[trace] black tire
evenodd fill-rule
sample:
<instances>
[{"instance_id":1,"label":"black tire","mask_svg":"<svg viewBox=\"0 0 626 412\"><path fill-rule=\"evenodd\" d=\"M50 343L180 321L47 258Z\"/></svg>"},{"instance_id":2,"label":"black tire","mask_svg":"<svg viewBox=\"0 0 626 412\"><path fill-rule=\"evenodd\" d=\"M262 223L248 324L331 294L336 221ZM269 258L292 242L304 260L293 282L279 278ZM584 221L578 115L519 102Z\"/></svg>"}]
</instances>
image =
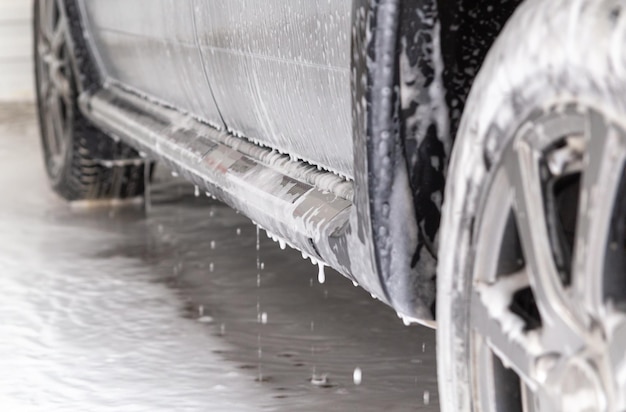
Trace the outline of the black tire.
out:
<instances>
[{"instance_id":1,"label":"black tire","mask_svg":"<svg viewBox=\"0 0 626 412\"><path fill-rule=\"evenodd\" d=\"M145 185L145 166L137 151L122 142L117 142L92 125L81 113L78 106L78 86L69 25L63 0L34 0L34 57L38 116L45 167L52 189L68 201L99 199L124 199L143 195Z\"/></svg>"},{"instance_id":2,"label":"black tire","mask_svg":"<svg viewBox=\"0 0 626 412\"><path fill-rule=\"evenodd\" d=\"M623 139L626 114L626 59L623 46L626 36L626 2L618 0L527 0L514 14L490 52L472 88L454 148L446 190L439 250L437 312L438 375L442 411L465 412L535 410L529 403L540 404L539 411L584 410L572 405L581 399L567 393L569 380L586 374L576 365L588 363L584 356L605 356L624 335L614 334L596 348L578 348L570 341L567 327L560 333L561 320L550 318L553 302L541 301L537 278L514 287L526 287L524 318L514 306L521 295L514 295L518 289L505 290L501 303L483 291L499 290L480 277L479 269L487 267L485 255L493 255L494 285L527 269L534 277L538 271L531 266L526 247L519 239L542 236L533 232L532 217L519 194L521 185L513 187L499 207L511 211L502 219L490 202L496 202L501 172L510 165L513 151L527 150L525 138L554 152L562 147L546 146L556 141L549 135L555 132L540 123L559 119L562 136L575 125L568 119L584 118L585 134L571 137L584 140L584 146L578 146L581 182L585 180L596 149L600 144L593 130L610 130L616 140ZM538 368L564 367L556 374L545 373L532 391L552 391L548 402L526 393L524 370L514 362L503 361L499 345L524 348L526 335L545 336L546 324L558 333L551 335L554 353L529 366ZM578 229L592 230L585 219L596 223L620 209L619 199L625 195L616 183L623 178L616 160L613 179L598 185L597 192L582 188L569 198L567 208L577 208ZM576 328L592 335L586 328L603 328L605 320L588 310L584 300L576 300L578 290L573 280L560 279L550 286L565 290L570 297L564 313ZM591 410L622 410L621 390L606 385L605 401L595 403ZM480 374L480 345L491 347L491 380ZM515 267L503 274L501 255L506 248L521 253L507 256ZM585 387L576 389L578 394L596 391L591 379L585 376L578 381ZM614 373L610 359L599 367L601 379ZM494 395L481 388L503 388L502 381L519 382ZM579 266L581 257L559 256L563 260ZM552 240L545 254L558 262ZM563 278L575 270L564 265L558 270ZM532 161L526 164L539 170L536 175L551 176ZM490 408L480 400L493 395L497 399ZM492 234L493 243L481 247L480 240L489 238L485 233ZM566 351L576 351L572 357L581 362L566 362ZM614 197L604 195L608 187L617 187ZM507 232L524 234L514 238L507 237ZM499 328L493 336L480 333ZM600 278L604 272L586 272ZM500 221L503 232L494 230ZM575 243L576 256L582 249ZM592 260L582 252L583 261ZM475 322L479 316L485 323ZM623 342L618 353L623 354ZM546 215L554 212L545 208ZM600 215L600 210L611 212Z\"/></svg>"}]
</instances>

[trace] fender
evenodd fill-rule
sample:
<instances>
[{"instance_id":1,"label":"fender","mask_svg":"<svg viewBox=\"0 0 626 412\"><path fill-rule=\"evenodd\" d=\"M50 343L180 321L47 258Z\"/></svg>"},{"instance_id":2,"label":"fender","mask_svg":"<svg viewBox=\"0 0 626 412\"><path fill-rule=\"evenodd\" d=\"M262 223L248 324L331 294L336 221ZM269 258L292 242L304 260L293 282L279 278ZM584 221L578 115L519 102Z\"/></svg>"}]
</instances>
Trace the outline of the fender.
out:
<instances>
[{"instance_id":1,"label":"fender","mask_svg":"<svg viewBox=\"0 0 626 412\"><path fill-rule=\"evenodd\" d=\"M443 157L447 130L441 78L442 67L437 68L435 47L438 37L435 2L430 0L401 1L397 0L354 0L353 5L352 84L356 204L362 224L360 228L373 244L378 275L388 300L400 313L422 323L434 320L436 261L433 244L435 230L427 231L429 221L438 224L441 196L428 196L426 203L423 195L426 190L443 191L443 180L434 177L445 165ZM439 149L440 161L426 163L437 167L433 175L429 166L424 174L420 167L426 164L418 161L418 147L434 139ZM432 198L439 204L429 207ZM432 238L425 235L434 232Z\"/></svg>"},{"instance_id":2,"label":"fender","mask_svg":"<svg viewBox=\"0 0 626 412\"><path fill-rule=\"evenodd\" d=\"M517 0L486 0L478 3L465 0L353 0L352 88L355 177L359 212L373 244L379 278L391 305L402 313L418 315L419 320L434 319L436 288L436 268L439 229L447 170L455 136L472 83L488 51L506 22L521 2Z\"/></svg>"}]
</instances>

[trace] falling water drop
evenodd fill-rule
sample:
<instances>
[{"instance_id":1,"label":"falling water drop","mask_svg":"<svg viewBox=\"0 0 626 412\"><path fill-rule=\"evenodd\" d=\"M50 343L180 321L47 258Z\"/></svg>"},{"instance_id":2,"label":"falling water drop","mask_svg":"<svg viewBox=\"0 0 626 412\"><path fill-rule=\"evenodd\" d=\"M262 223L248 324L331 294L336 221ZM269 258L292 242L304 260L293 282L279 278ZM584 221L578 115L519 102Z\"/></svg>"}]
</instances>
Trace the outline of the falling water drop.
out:
<instances>
[{"instance_id":1,"label":"falling water drop","mask_svg":"<svg viewBox=\"0 0 626 412\"><path fill-rule=\"evenodd\" d=\"M325 283L325 272L324 267L326 266L322 263L318 261L318 282L321 284Z\"/></svg>"},{"instance_id":2,"label":"falling water drop","mask_svg":"<svg viewBox=\"0 0 626 412\"><path fill-rule=\"evenodd\" d=\"M257 277L256 281L257 285L257 302L256 306L257 312L257 319L261 324L258 328L257 340L258 354L258 381L263 383L262 364L262 344L261 340L262 324L265 324L267 321L267 315L265 312L261 313L260 293L261 281L261 272L260 249L260 230L258 225L256 225L256 244L255 248L256 252L256 265Z\"/></svg>"},{"instance_id":3,"label":"falling water drop","mask_svg":"<svg viewBox=\"0 0 626 412\"><path fill-rule=\"evenodd\" d=\"M430 401L430 394L428 390L425 390L423 394L423 401L424 405L429 405Z\"/></svg>"},{"instance_id":4,"label":"falling water drop","mask_svg":"<svg viewBox=\"0 0 626 412\"><path fill-rule=\"evenodd\" d=\"M354 287L358 287L360 285L355 281L352 282Z\"/></svg>"},{"instance_id":5,"label":"falling water drop","mask_svg":"<svg viewBox=\"0 0 626 412\"><path fill-rule=\"evenodd\" d=\"M194 186L194 195L195 197L199 197L200 195L200 190L198 186Z\"/></svg>"},{"instance_id":6,"label":"falling water drop","mask_svg":"<svg viewBox=\"0 0 626 412\"><path fill-rule=\"evenodd\" d=\"M239 228L237 228L236 231L237 236L241 235L241 229Z\"/></svg>"},{"instance_id":7,"label":"falling water drop","mask_svg":"<svg viewBox=\"0 0 626 412\"><path fill-rule=\"evenodd\" d=\"M357 366L354 370L353 375L353 380L355 385L360 385L362 381L362 372L360 368L358 367Z\"/></svg>"},{"instance_id":8,"label":"falling water drop","mask_svg":"<svg viewBox=\"0 0 626 412\"><path fill-rule=\"evenodd\" d=\"M211 240L210 244L210 248L213 249L215 249L216 245L216 242L213 240Z\"/></svg>"},{"instance_id":9,"label":"falling water drop","mask_svg":"<svg viewBox=\"0 0 626 412\"><path fill-rule=\"evenodd\" d=\"M209 271L212 272L214 271L214 263L212 262L210 262L209 267Z\"/></svg>"},{"instance_id":10,"label":"falling water drop","mask_svg":"<svg viewBox=\"0 0 626 412\"><path fill-rule=\"evenodd\" d=\"M144 210L146 214L150 214L151 204L151 187L150 178L151 164L147 160L144 164Z\"/></svg>"}]
</instances>

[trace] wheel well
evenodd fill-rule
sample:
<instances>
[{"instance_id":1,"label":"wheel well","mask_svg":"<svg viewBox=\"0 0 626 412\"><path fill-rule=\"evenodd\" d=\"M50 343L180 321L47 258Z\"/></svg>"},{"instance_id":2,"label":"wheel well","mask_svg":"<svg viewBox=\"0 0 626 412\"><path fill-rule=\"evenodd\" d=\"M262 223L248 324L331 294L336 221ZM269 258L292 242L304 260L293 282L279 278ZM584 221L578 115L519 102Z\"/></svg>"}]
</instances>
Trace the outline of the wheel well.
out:
<instances>
[{"instance_id":1,"label":"wheel well","mask_svg":"<svg viewBox=\"0 0 626 412\"><path fill-rule=\"evenodd\" d=\"M451 139L454 140L467 98L475 77L478 73L487 54L502 29L513 13L523 0L437 0L439 19L441 23L441 46L444 65L443 80L446 90L446 100L449 110Z\"/></svg>"}]
</instances>

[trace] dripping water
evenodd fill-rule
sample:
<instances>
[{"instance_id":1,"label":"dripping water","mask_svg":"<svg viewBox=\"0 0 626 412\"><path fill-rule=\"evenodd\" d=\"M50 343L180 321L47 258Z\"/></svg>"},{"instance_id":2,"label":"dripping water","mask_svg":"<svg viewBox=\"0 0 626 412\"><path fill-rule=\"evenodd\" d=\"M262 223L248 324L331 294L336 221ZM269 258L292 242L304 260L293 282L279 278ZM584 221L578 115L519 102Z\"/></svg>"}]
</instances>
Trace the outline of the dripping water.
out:
<instances>
[{"instance_id":1,"label":"dripping water","mask_svg":"<svg viewBox=\"0 0 626 412\"><path fill-rule=\"evenodd\" d=\"M256 306L257 310L257 322L258 326L257 341L258 350L257 348L258 360L258 382L263 382L262 361L262 346L261 335L263 324L262 319L260 298L261 278L260 244L260 230L258 225L256 225L256 270L257 274L256 278L257 292L257 302Z\"/></svg>"},{"instance_id":2,"label":"dripping water","mask_svg":"<svg viewBox=\"0 0 626 412\"><path fill-rule=\"evenodd\" d=\"M144 209L147 216L150 212L151 206L151 191L150 172L151 166L149 161L145 158L144 165Z\"/></svg>"}]
</instances>

